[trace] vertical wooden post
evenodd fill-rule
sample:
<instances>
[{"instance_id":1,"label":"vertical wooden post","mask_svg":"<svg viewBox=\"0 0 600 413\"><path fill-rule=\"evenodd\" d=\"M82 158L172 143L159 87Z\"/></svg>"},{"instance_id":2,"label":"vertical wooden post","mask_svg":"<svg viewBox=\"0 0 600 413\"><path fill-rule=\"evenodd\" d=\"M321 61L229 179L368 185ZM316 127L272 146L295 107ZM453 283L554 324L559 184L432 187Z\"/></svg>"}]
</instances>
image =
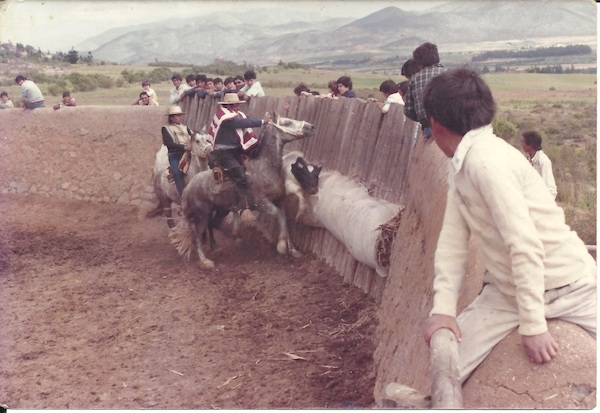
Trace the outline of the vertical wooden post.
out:
<instances>
[{"instance_id":1,"label":"vertical wooden post","mask_svg":"<svg viewBox=\"0 0 600 413\"><path fill-rule=\"evenodd\" d=\"M430 342L430 361L432 376L432 391L431 398L432 408L448 409L449 408L463 408L462 387L459 380L458 367L458 355L457 340L453 332L445 327L436 331L432 336Z\"/></svg>"}]
</instances>

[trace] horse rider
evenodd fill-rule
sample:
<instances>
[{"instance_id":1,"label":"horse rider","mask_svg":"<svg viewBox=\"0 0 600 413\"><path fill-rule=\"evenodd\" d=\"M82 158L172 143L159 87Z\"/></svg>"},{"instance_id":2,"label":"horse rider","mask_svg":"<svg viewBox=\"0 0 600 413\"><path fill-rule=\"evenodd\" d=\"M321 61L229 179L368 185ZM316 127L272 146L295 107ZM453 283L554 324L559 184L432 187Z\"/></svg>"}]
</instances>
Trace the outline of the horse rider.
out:
<instances>
[{"instance_id":1,"label":"horse rider","mask_svg":"<svg viewBox=\"0 0 600 413\"><path fill-rule=\"evenodd\" d=\"M234 181L240 195L239 212L248 209L254 209L256 206L241 157L242 154L247 153L257 145L259 140L252 128L261 127L269 122L271 118L268 113L261 119L248 116L239 110L240 103L247 103L240 100L236 93L226 93L222 101L218 102L218 107L210 125L209 132L214 141L214 149L210 155L212 162L223 169L225 174Z\"/></svg>"},{"instance_id":2,"label":"horse rider","mask_svg":"<svg viewBox=\"0 0 600 413\"><path fill-rule=\"evenodd\" d=\"M186 126L181 123L183 115L185 114L179 106L171 106L168 111L168 123L162 127L162 137L164 145L168 148L168 158L176 187L181 198L184 187L184 174L179 165L183 155L191 151L191 139L193 135L191 130Z\"/></svg>"}]
</instances>

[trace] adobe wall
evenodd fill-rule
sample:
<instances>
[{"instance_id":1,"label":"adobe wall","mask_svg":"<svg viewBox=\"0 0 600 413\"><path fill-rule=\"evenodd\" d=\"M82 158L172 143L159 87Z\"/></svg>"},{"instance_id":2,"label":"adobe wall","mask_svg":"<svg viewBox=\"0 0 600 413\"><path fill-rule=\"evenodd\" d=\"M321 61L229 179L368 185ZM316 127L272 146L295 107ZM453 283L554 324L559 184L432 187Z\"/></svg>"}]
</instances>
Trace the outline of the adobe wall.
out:
<instances>
[{"instance_id":1,"label":"adobe wall","mask_svg":"<svg viewBox=\"0 0 600 413\"><path fill-rule=\"evenodd\" d=\"M119 203L137 206L154 204L154 197L151 180L155 154L162 144L160 130L166 119L164 107L127 107L79 107L56 110L45 108L25 111L18 109L0 111L0 193L30 193L70 199L85 200L104 203Z\"/></svg>"}]
</instances>

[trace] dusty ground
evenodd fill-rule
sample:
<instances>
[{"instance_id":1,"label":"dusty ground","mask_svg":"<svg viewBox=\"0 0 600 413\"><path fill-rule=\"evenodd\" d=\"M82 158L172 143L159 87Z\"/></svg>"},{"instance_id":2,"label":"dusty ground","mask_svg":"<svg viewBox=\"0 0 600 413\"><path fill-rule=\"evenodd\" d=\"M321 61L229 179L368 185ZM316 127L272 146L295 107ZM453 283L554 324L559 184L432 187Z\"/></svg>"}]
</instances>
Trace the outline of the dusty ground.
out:
<instances>
[{"instance_id":1,"label":"dusty ground","mask_svg":"<svg viewBox=\"0 0 600 413\"><path fill-rule=\"evenodd\" d=\"M302 259L283 258L254 231L246 230L239 250L231 240L216 234L224 250L215 255L218 269L214 272L199 271L193 262L185 264L168 242L166 223L159 219L148 220L132 207L37 197L4 195L0 197L0 325L0 402L12 408L111 408L125 409L140 408L350 408L374 406L373 336L376 328L376 304L357 288L342 284L341 277L321 260L309 255Z\"/></svg>"}]
</instances>

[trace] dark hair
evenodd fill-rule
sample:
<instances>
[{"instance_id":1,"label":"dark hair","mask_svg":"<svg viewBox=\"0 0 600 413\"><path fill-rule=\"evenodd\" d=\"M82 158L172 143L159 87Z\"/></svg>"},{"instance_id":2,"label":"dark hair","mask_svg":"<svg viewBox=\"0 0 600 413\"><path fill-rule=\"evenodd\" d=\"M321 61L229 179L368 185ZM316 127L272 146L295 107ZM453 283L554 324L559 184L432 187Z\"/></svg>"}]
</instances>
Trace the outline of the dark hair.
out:
<instances>
[{"instance_id":1,"label":"dark hair","mask_svg":"<svg viewBox=\"0 0 600 413\"><path fill-rule=\"evenodd\" d=\"M224 84L228 84L229 83L234 82L234 77L229 76L228 78L227 76L223 82Z\"/></svg>"},{"instance_id":2,"label":"dark hair","mask_svg":"<svg viewBox=\"0 0 600 413\"><path fill-rule=\"evenodd\" d=\"M406 80L398 84L398 91L403 95L407 93L409 84L410 84L410 81Z\"/></svg>"},{"instance_id":3,"label":"dark hair","mask_svg":"<svg viewBox=\"0 0 600 413\"><path fill-rule=\"evenodd\" d=\"M181 75L177 74L174 74L171 79L172 80L183 80Z\"/></svg>"},{"instance_id":4,"label":"dark hair","mask_svg":"<svg viewBox=\"0 0 600 413\"><path fill-rule=\"evenodd\" d=\"M409 79L413 76L420 71L420 67L418 63L413 59L411 58L406 61L403 65L401 69L401 75Z\"/></svg>"},{"instance_id":5,"label":"dark hair","mask_svg":"<svg viewBox=\"0 0 600 413\"><path fill-rule=\"evenodd\" d=\"M252 79L256 79L257 77L255 72L251 70L249 70L244 73L244 78L246 81Z\"/></svg>"},{"instance_id":6,"label":"dark hair","mask_svg":"<svg viewBox=\"0 0 600 413\"><path fill-rule=\"evenodd\" d=\"M234 83L236 80L240 80L244 82L245 81L243 76L239 75L236 75L234 78Z\"/></svg>"},{"instance_id":7,"label":"dark hair","mask_svg":"<svg viewBox=\"0 0 600 413\"><path fill-rule=\"evenodd\" d=\"M352 89L352 82L350 77L348 76L343 76L339 78L336 83L339 84L341 84L346 87L350 89Z\"/></svg>"},{"instance_id":8,"label":"dark hair","mask_svg":"<svg viewBox=\"0 0 600 413\"><path fill-rule=\"evenodd\" d=\"M389 95L390 94L397 93L398 91L398 86L392 79L384 81L380 86L379 89L380 92L385 93Z\"/></svg>"},{"instance_id":9,"label":"dark hair","mask_svg":"<svg viewBox=\"0 0 600 413\"><path fill-rule=\"evenodd\" d=\"M207 80L207 76L204 74L199 74L195 76L196 83L202 82L206 82Z\"/></svg>"},{"instance_id":10,"label":"dark hair","mask_svg":"<svg viewBox=\"0 0 600 413\"><path fill-rule=\"evenodd\" d=\"M491 91L486 83L474 70L467 67L462 67L444 72L432 78L428 83L423 94L424 102L424 108L428 118L434 118L439 123L451 131L463 136L471 130L490 124L494 118L496 107Z\"/></svg>"},{"instance_id":11,"label":"dark hair","mask_svg":"<svg viewBox=\"0 0 600 413\"><path fill-rule=\"evenodd\" d=\"M141 99L143 95L144 95L149 98L148 94L146 93L148 92L142 91L139 95L140 99Z\"/></svg>"},{"instance_id":12,"label":"dark hair","mask_svg":"<svg viewBox=\"0 0 600 413\"><path fill-rule=\"evenodd\" d=\"M63 98L66 97L70 97L70 92L66 91L64 91L63 94Z\"/></svg>"},{"instance_id":13,"label":"dark hair","mask_svg":"<svg viewBox=\"0 0 600 413\"><path fill-rule=\"evenodd\" d=\"M413 58L416 63L421 67L427 67L436 64L440 62L437 46L434 44L427 42L417 47L413 52Z\"/></svg>"},{"instance_id":14,"label":"dark hair","mask_svg":"<svg viewBox=\"0 0 600 413\"><path fill-rule=\"evenodd\" d=\"M2 91L0 94L0 97L5 96L9 97L8 96L8 93L6 91Z\"/></svg>"},{"instance_id":15,"label":"dark hair","mask_svg":"<svg viewBox=\"0 0 600 413\"><path fill-rule=\"evenodd\" d=\"M303 91L310 93L311 92L307 85L303 83L301 83L295 87L293 91L298 96L300 96Z\"/></svg>"},{"instance_id":16,"label":"dark hair","mask_svg":"<svg viewBox=\"0 0 600 413\"><path fill-rule=\"evenodd\" d=\"M143 86L147 85L150 86L150 84L151 84L149 80L143 80L141 84Z\"/></svg>"},{"instance_id":17,"label":"dark hair","mask_svg":"<svg viewBox=\"0 0 600 413\"><path fill-rule=\"evenodd\" d=\"M534 131L527 131L522 134L526 144L531 146L537 151L542 150L542 138L538 132Z\"/></svg>"},{"instance_id":18,"label":"dark hair","mask_svg":"<svg viewBox=\"0 0 600 413\"><path fill-rule=\"evenodd\" d=\"M188 74L185 78L187 84L188 83L191 81L195 81L196 80L196 76L192 74Z\"/></svg>"},{"instance_id":19,"label":"dark hair","mask_svg":"<svg viewBox=\"0 0 600 413\"><path fill-rule=\"evenodd\" d=\"M213 80L213 81L215 84L219 83L223 83L223 79L219 77L215 77Z\"/></svg>"},{"instance_id":20,"label":"dark hair","mask_svg":"<svg viewBox=\"0 0 600 413\"><path fill-rule=\"evenodd\" d=\"M17 77L16 75L15 82L18 83L22 80L27 80L27 78L26 77L22 75L18 75Z\"/></svg>"}]
</instances>

